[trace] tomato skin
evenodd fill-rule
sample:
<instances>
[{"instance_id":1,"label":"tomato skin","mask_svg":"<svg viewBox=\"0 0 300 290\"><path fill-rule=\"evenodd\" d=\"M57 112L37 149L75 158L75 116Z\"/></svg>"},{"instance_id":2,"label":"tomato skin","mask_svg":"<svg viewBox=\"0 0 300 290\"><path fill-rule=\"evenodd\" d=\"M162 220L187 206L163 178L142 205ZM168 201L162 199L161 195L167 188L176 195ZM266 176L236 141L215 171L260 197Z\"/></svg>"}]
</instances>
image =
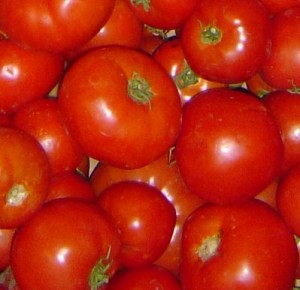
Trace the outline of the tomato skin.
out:
<instances>
[{"instance_id":1,"label":"tomato skin","mask_svg":"<svg viewBox=\"0 0 300 290\"><path fill-rule=\"evenodd\" d=\"M289 170L280 180L276 196L276 202L278 210L281 215L285 221L290 227L295 235L299 237L300 235L300 221L299 217L300 201L299 195L300 187L300 165L298 164Z\"/></svg>"},{"instance_id":2,"label":"tomato skin","mask_svg":"<svg viewBox=\"0 0 300 290\"><path fill-rule=\"evenodd\" d=\"M108 217L99 207L90 202L77 199L66 198L64 199L59 199L48 202L30 219L17 231L13 242L11 256L11 267L17 283L22 290L49 289L56 290L67 289L77 290L91 289L88 283L91 270L102 257L104 264L112 260L112 264L106 274L109 276L113 274L118 267L117 257L120 247L120 242L118 233ZM104 259L109 254L108 261Z\"/></svg>"},{"instance_id":3,"label":"tomato skin","mask_svg":"<svg viewBox=\"0 0 300 290\"><path fill-rule=\"evenodd\" d=\"M245 91L226 88L217 88L204 91L195 96L184 106L181 130L175 148L175 158L182 176L190 190L205 200L222 204L245 200L256 195L277 178L281 172L283 153L283 146L280 134L272 115L263 102Z\"/></svg>"},{"instance_id":4,"label":"tomato skin","mask_svg":"<svg viewBox=\"0 0 300 290\"><path fill-rule=\"evenodd\" d=\"M267 56L261 68L261 77L266 83L278 90L294 89L300 86L300 74L298 69L300 62L298 55L299 48L299 44L298 40L300 36L300 7L296 7L284 11L276 15L271 19L270 38L270 42Z\"/></svg>"},{"instance_id":5,"label":"tomato skin","mask_svg":"<svg viewBox=\"0 0 300 290\"><path fill-rule=\"evenodd\" d=\"M116 273L112 279L108 283L106 290L129 290L133 289L138 290L154 290L158 289L163 290L181 290L179 282L172 274L165 269L161 267L152 265L130 269L122 270Z\"/></svg>"},{"instance_id":6,"label":"tomato skin","mask_svg":"<svg viewBox=\"0 0 300 290\"><path fill-rule=\"evenodd\" d=\"M14 234L16 229L0 229L0 273L7 267L9 266L10 260L10 251Z\"/></svg>"},{"instance_id":7,"label":"tomato skin","mask_svg":"<svg viewBox=\"0 0 300 290\"><path fill-rule=\"evenodd\" d=\"M57 175L52 177L50 182L49 191L46 198L46 201L49 201L53 199L71 197L76 198L80 198L91 201L96 201L96 196L92 187L88 179L77 172L68 172L68 173Z\"/></svg>"},{"instance_id":8,"label":"tomato skin","mask_svg":"<svg viewBox=\"0 0 300 290\"><path fill-rule=\"evenodd\" d=\"M299 148L300 142L298 131L300 127L300 119L299 112L300 100L300 96L296 94L286 91L281 91L277 90L268 94L264 96L263 100L272 113L277 124L278 125L283 142L284 148L284 156L282 168L282 174L286 173L288 170L300 162L300 152Z\"/></svg>"},{"instance_id":9,"label":"tomato skin","mask_svg":"<svg viewBox=\"0 0 300 290\"><path fill-rule=\"evenodd\" d=\"M186 20L190 15L196 5L197 1L195 0L190 0L188 4L183 0L177 0L175 5L174 1L164 0L155 0L149 1L149 7L145 7L143 4L143 1L135 1L127 0L127 1L131 8L143 23L149 26L159 29L172 30L181 27Z\"/></svg>"},{"instance_id":10,"label":"tomato skin","mask_svg":"<svg viewBox=\"0 0 300 290\"><path fill-rule=\"evenodd\" d=\"M94 37L74 51L69 54L68 58L69 60L79 56L83 53L91 49L102 46L111 45L122 45L135 48L139 48L142 40L143 33L143 29L144 25L137 17L134 12L130 8L126 0L116 0L112 13L106 23L101 28Z\"/></svg>"},{"instance_id":11,"label":"tomato skin","mask_svg":"<svg viewBox=\"0 0 300 290\"><path fill-rule=\"evenodd\" d=\"M200 92L209 88L219 87L223 87L226 85L223 83L211 82L200 77L195 74L188 65L185 58L180 39L178 38L171 38L159 45L153 54L153 58L161 64L168 72L175 82L180 94L182 105L186 102L196 94Z\"/></svg>"},{"instance_id":12,"label":"tomato skin","mask_svg":"<svg viewBox=\"0 0 300 290\"><path fill-rule=\"evenodd\" d=\"M117 46L111 46L93 50L80 58L72 65L66 73L59 90L58 95L59 104L69 130L87 155L99 161L124 168L137 168L143 166L164 154L175 142L179 131L181 120L181 107L179 94L173 81L161 66L149 56L142 52L132 48ZM147 92L154 93L150 101L140 102L136 99L129 97L128 86L133 87L132 83L136 74L149 84Z\"/></svg>"},{"instance_id":13,"label":"tomato skin","mask_svg":"<svg viewBox=\"0 0 300 290\"><path fill-rule=\"evenodd\" d=\"M174 206L176 211L176 223L170 243L168 247L155 263L156 264L165 268L177 275L179 270L179 265L181 257L180 251L181 245L181 237L182 227L187 217L198 207L204 203L198 196L190 192L183 181L178 169L176 162L171 162L167 154L147 165L136 169L122 169L106 164L98 164L92 172L90 178L90 182L94 190L96 195L98 195L109 186L115 183L128 180L132 180L144 182L159 189L168 199Z\"/></svg>"},{"instance_id":14,"label":"tomato skin","mask_svg":"<svg viewBox=\"0 0 300 290\"><path fill-rule=\"evenodd\" d=\"M214 289L248 289L254 290L293 289L296 270L298 262L298 252L294 237L289 228L278 214L270 207L264 203L257 200L253 200L239 204L224 206L213 204L205 205L193 213L187 220L183 230L181 277L183 288L187 290ZM209 247L209 242L215 243L215 247L212 246L210 256L205 250L205 246Z\"/></svg>"},{"instance_id":15,"label":"tomato skin","mask_svg":"<svg viewBox=\"0 0 300 290\"><path fill-rule=\"evenodd\" d=\"M0 172L1 170L0 182L1 186L0 191L1 200L0 198L0 228L16 228L21 225L41 207L45 199L49 189L50 175L50 168L48 159L44 151L40 145L32 136L21 130L8 127L0 127Z\"/></svg>"},{"instance_id":16,"label":"tomato skin","mask_svg":"<svg viewBox=\"0 0 300 290\"><path fill-rule=\"evenodd\" d=\"M77 142L71 135L64 121L64 119L59 109L57 98L43 98L28 103L24 105L15 113L13 121L14 126L25 131L33 136L41 145L44 149L48 157L53 175L61 174L75 170L79 165L84 157L84 153Z\"/></svg>"},{"instance_id":17,"label":"tomato skin","mask_svg":"<svg viewBox=\"0 0 300 290\"><path fill-rule=\"evenodd\" d=\"M299 0L283 0L279 1L275 0L261 0L261 1L265 7L266 7L270 14L274 16L275 15L284 11L290 8L294 8L295 7L300 6Z\"/></svg>"},{"instance_id":18,"label":"tomato skin","mask_svg":"<svg viewBox=\"0 0 300 290\"><path fill-rule=\"evenodd\" d=\"M33 0L19 0L15 1L5 0L0 2L0 28L10 39L24 47L30 47L36 49L59 53L65 53L83 44L93 37L101 27L105 24L113 10L115 4L115 0L100 0L102 1L92 0L83 1L71 0L66 5L65 1L59 0L48 1L48 0L37 1Z\"/></svg>"},{"instance_id":19,"label":"tomato skin","mask_svg":"<svg viewBox=\"0 0 300 290\"><path fill-rule=\"evenodd\" d=\"M22 105L30 101L42 98L49 93L62 76L64 68L64 59L60 56L38 51L23 49L9 40L0 40L0 84L1 88L0 97L0 107L2 113L14 113Z\"/></svg>"},{"instance_id":20,"label":"tomato skin","mask_svg":"<svg viewBox=\"0 0 300 290\"><path fill-rule=\"evenodd\" d=\"M105 210L112 219L120 232L122 247L119 257L121 266L128 268L144 266L152 264L164 251L167 247L170 241L174 228L176 220L176 213L174 207L158 189L145 183L133 181L124 181L112 185L98 195L97 203L101 208ZM154 223L152 219L159 216L159 223Z\"/></svg>"},{"instance_id":21,"label":"tomato skin","mask_svg":"<svg viewBox=\"0 0 300 290\"><path fill-rule=\"evenodd\" d=\"M185 22L180 33L182 42L183 49L186 59L193 71L203 78L211 81L229 83L239 83L244 81L258 72L265 58L269 31L269 17L267 11L260 2L255 0L247 1L243 1L243 5L240 0L224 0L218 1L205 0L199 1L191 17Z\"/></svg>"}]
</instances>

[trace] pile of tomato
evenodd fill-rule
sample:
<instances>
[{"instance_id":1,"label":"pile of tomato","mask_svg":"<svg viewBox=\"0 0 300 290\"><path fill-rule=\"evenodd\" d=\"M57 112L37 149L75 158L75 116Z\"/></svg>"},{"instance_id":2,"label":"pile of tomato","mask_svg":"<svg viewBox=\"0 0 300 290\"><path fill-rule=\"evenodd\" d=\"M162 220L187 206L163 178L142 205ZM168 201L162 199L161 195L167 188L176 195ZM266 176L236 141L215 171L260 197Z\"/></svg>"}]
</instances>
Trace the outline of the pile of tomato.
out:
<instances>
[{"instance_id":1,"label":"pile of tomato","mask_svg":"<svg viewBox=\"0 0 300 290\"><path fill-rule=\"evenodd\" d=\"M289 290L297 288L300 277L300 57L300 5L298 0L86 0L82 1L64 0L0 0L0 290L7 290L181 290Z\"/></svg>"}]
</instances>

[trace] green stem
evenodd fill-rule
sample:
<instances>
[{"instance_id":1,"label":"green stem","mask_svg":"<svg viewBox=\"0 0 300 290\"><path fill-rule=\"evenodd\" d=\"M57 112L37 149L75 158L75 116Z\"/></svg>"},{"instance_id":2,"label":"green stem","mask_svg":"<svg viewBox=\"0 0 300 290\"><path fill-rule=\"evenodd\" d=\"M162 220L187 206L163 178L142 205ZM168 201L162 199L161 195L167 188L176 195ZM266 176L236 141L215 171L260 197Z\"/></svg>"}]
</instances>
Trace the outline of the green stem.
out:
<instances>
[{"instance_id":1,"label":"green stem","mask_svg":"<svg viewBox=\"0 0 300 290\"><path fill-rule=\"evenodd\" d=\"M142 5L145 11L148 12L149 12L150 8L150 0L130 0L132 4L133 5L135 6Z\"/></svg>"},{"instance_id":2,"label":"green stem","mask_svg":"<svg viewBox=\"0 0 300 290\"><path fill-rule=\"evenodd\" d=\"M178 74L174 77L174 82L175 80L176 86L180 89L182 89L190 85L195 84L198 82L199 78L192 70L186 61L185 60L183 70Z\"/></svg>"},{"instance_id":3,"label":"green stem","mask_svg":"<svg viewBox=\"0 0 300 290\"><path fill-rule=\"evenodd\" d=\"M214 25L210 25L204 26L200 23L201 29L201 37L200 35L201 41L202 43L210 45L214 45L220 42L222 38L222 32L219 28Z\"/></svg>"}]
</instances>

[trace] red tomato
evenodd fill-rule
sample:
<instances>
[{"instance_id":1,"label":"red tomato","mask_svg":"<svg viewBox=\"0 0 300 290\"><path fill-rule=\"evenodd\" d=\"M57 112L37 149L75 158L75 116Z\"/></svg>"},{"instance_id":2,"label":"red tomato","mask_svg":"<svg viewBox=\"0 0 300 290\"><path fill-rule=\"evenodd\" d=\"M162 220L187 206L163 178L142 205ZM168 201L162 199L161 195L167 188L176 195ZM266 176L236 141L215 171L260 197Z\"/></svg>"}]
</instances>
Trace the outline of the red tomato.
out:
<instances>
[{"instance_id":1,"label":"red tomato","mask_svg":"<svg viewBox=\"0 0 300 290\"><path fill-rule=\"evenodd\" d=\"M271 37L267 56L261 69L261 76L266 83L278 90L293 89L297 89L300 85L300 72L299 68L300 64L299 53L300 45L298 40L300 36L300 7L286 10L274 16L271 20L271 27L268 33Z\"/></svg>"},{"instance_id":2,"label":"red tomato","mask_svg":"<svg viewBox=\"0 0 300 290\"><path fill-rule=\"evenodd\" d=\"M272 15L274 15L284 11L290 8L300 6L299 0L279 0L281 1L275 0L260 0L270 13Z\"/></svg>"},{"instance_id":3,"label":"red tomato","mask_svg":"<svg viewBox=\"0 0 300 290\"><path fill-rule=\"evenodd\" d=\"M92 187L88 179L83 176L77 172L69 172L64 174L53 176L51 179L49 191L46 200L47 201L54 199L61 198L72 197L77 198L81 198L92 201L96 201L96 196Z\"/></svg>"},{"instance_id":4,"label":"red tomato","mask_svg":"<svg viewBox=\"0 0 300 290\"><path fill-rule=\"evenodd\" d=\"M162 254L169 244L174 228L176 220L176 213L173 205L167 199L160 190L143 182L131 181L124 181L112 185L100 193L97 202L98 205L105 210L112 219L120 232L122 247L119 257L121 265L128 268L142 266L152 264ZM154 219L159 217L156 223Z\"/></svg>"},{"instance_id":5,"label":"red tomato","mask_svg":"<svg viewBox=\"0 0 300 290\"><path fill-rule=\"evenodd\" d=\"M193 72L186 60L183 52L181 42L179 38L172 38L162 43L153 54L153 58L161 64L167 71L174 80L179 92L181 99L182 104L183 104L196 94L200 92L209 88L219 87L223 87L226 85L223 83L218 83L209 81L200 77Z\"/></svg>"},{"instance_id":6,"label":"red tomato","mask_svg":"<svg viewBox=\"0 0 300 290\"><path fill-rule=\"evenodd\" d=\"M48 202L30 219L17 231L12 245L11 258L11 267L17 283L22 290L49 289L53 290L70 289L74 290L97 289L97 287L106 283L108 278L115 272L118 267L117 256L121 245L117 231L106 214L97 206L92 203L78 199L64 198L66 199L59 199Z\"/></svg>"},{"instance_id":7,"label":"red tomato","mask_svg":"<svg viewBox=\"0 0 300 290\"><path fill-rule=\"evenodd\" d=\"M293 289L295 275L298 262L298 251L293 234L278 214L270 207L264 203L256 200L239 204L224 206L211 204L202 206L188 218L184 226L183 233L181 277L184 290L221 289L247 289L256 290Z\"/></svg>"},{"instance_id":8,"label":"red tomato","mask_svg":"<svg viewBox=\"0 0 300 290\"><path fill-rule=\"evenodd\" d=\"M0 1L0 29L7 34L10 39L26 47L54 52L67 52L83 44L92 38L106 22L111 14L115 4L115 0L87 0L83 1L71 0L67 1L59 0L54 0L50 1L46 0L19 0L15 1L7 0Z\"/></svg>"},{"instance_id":9,"label":"red tomato","mask_svg":"<svg viewBox=\"0 0 300 290\"><path fill-rule=\"evenodd\" d=\"M226 88L217 88L204 91L195 96L184 106L181 132L177 140L175 151L175 156L182 176L190 190L205 200L222 204L244 200L256 195L279 176L281 170L283 155L283 146L280 134L272 115L263 102L245 91Z\"/></svg>"},{"instance_id":10,"label":"red tomato","mask_svg":"<svg viewBox=\"0 0 300 290\"><path fill-rule=\"evenodd\" d=\"M182 42L183 50L187 61L194 72L205 79L217 82L232 83L239 83L244 81L258 72L265 58L269 31L269 17L265 8L259 0L253 0L245 1L241 4L241 0L223 0L219 1L201 0L194 10L193 15L186 21L180 33Z\"/></svg>"},{"instance_id":11,"label":"red tomato","mask_svg":"<svg viewBox=\"0 0 300 290\"><path fill-rule=\"evenodd\" d=\"M155 263L166 268L176 274L178 274L180 259L181 238L182 226L186 219L195 209L203 204L203 201L196 195L191 193L187 188L180 175L176 162L171 162L168 156L165 155L143 167L136 169L122 169L108 165L98 164L92 172L90 178L90 182L97 196L106 188L113 184L121 181L132 180L144 182L156 187L163 193L174 206L176 211L176 223L170 243L168 247Z\"/></svg>"},{"instance_id":12,"label":"red tomato","mask_svg":"<svg viewBox=\"0 0 300 290\"><path fill-rule=\"evenodd\" d=\"M284 173L292 167L300 162L300 137L299 133L300 127L300 118L299 111L300 101L300 97L298 94L294 94L287 91L275 91L266 95L263 99L265 103L272 113L279 128L283 142L284 148L284 156L282 168L282 173Z\"/></svg>"},{"instance_id":13,"label":"red tomato","mask_svg":"<svg viewBox=\"0 0 300 290\"><path fill-rule=\"evenodd\" d=\"M15 231L15 229L0 229L0 276L1 276L1 272L7 267L9 266L10 260L10 251L13 238ZM0 278L0 284L1 282L1 277Z\"/></svg>"},{"instance_id":14,"label":"red tomato","mask_svg":"<svg viewBox=\"0 0 300 290\"><path fill-rule=\"evenodd\" d=\"M108 20L95 36L82 46L81 46L76 50L70 53L69 57L73 58L91 49L102 46L109 45L122 45L130 47L138 48L141 44L143 33L143 23L139 20L135 14L129 6L126 0L116 0L114 8Z\"/></svg>"},{"instance_id":15,"label":"red tomato","mask_svg":"<svg viewBox=\"0 0 300 290\"><path fill-rule=\"evenodd\" d=\"M62 76L64 67L64 59L56 55L27 49L23 49L9 40L2 40L0 43L0 85L1 89L0 94L0 107L2 113L13 113L22 105L30 101L41 98L48 94Z\"/></svg>"},{"instance_id":16,"label":"red tomato","mask_svg":"<svg viewBox=\"0 0 300 290\"><path fill-rule=\"evenodd\" d=\"M248 90L257 96L261 98L265 95L275 90L275 89L264 81L261 76L260 73L257 73L249 79L245 81L246 86Z\"/></svg>"},{"instance_id":17,"label":"red tomato","mask_svg":"<svg viewBox=\"0 0 300 290\"><path fill-rule=\"evenodd\" d=\"M275 180L271 183L257 195L256 194L255 198L260 200L266 203L270 206L276 210L277 210L276 198L278 186L279 180Z\"/></svg>"},{"instance_id":18,"label":"red tomato","mask_svg":"<svg viewBox=\"0 0 300 290\"><path fill-rule=\"evenodd\" d=\"M4 127L0 127L0 185L0 228L16 228L25 222L36 210L40 208L44 201L48 192L50 177L50 168L47 156L42 148L35 139L25 132L18 129Z\"/></svg>"},{"instance_id":19,"label":"red tomato","mask_svg":"<svg viewBox=\"0 0 300 290\"><path fill-rule=\"evenodd\" d=\"M53 175L60 174L67 172L71 172L78 167L84 157L84 153L78 144L71 135L64 122L64 119L59 109L57 98L44 98L42 99L36 100L26 104L20 108L15 114L13 122L16 127L25 131L34 137L41 145L45 151L48 157Z\"/></svg>"},{"instance_id":20,"label":"red tomato","mask_svg":"<svg viewBox=\"0 0 300 290\"><path fill-rule=\"evenodd\" d=\"M186 20L191 14L195 6L196 6L197 0L189 0L188 6L186 0L176 0L176 5L174 1L164 0L148 0L144 1L134 0L127 0L130 6L143 23L149 26L160 29L165 29L169 30L174 29L181 27Z\"/></svg>"},{"instance_id":21,"label":"red tomato","mask_svg":"<svg viewBox=\"0 0 300 290\"><path fill-rule=\"evenodd\" d=\"M123 270L116 273L112 278L108 284L106 290L159 290L182 290L178 280L169 272L165 269L161 267L151 265L144 267L140 267L132 269Z\"/></svg>"},{"instance_id":22,"label":"red tomato","mask_svg":"<svg viewBox=\"0 0 300 290\"><path fill-rule=\"evenodd\" d=\"M138 168L158 158L168 151L175 142L179 131L181 119L181 109L180 98L176 86L165 70L153 59L144 53L132 48L117 46L111 46L93 50L80 58L72 65L66 73L58 93L60 108L71 133L81 146L87 155L97 160L124 168Z\"/></svg>"},{"instance_id":23,"label":"red tomato","mask_svg":"<svg viewBox=\"0 0 300 290\"><path fill-rule=\"evenodd\" d=\"M276 198L278 211L286 222L290 227L295 235L299 237L300 235L300 219L299 215L300 205L300 163L289 170L280 180L278 187Z\"/></svg>"}]
</instances>

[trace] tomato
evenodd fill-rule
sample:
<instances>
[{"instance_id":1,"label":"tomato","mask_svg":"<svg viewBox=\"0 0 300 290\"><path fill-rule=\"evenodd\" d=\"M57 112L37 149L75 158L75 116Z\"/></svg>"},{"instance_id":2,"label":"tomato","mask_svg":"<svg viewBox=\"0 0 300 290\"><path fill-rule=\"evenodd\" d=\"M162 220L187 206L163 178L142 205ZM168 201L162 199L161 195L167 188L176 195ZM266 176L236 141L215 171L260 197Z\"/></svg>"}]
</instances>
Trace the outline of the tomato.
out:
<instances>
[{"instance_id":1,"label":"tomato","mask_svg":"<svg viewBox=\"0 0 300 290\"><path fill-rule=\"evenodd\" d=\"M23 49L9 40L0 40L0 84L1 88L0 95L0 107L2 113L13 113L22 105L30 101L41 98L48 94L62 76L64 68L64 60L62 57L48 53L31 50L27 49Z\"/></svg>"},{"instance_id":2,"label":"tomato","mask_svg":"<svg viewBox=\"0 0 300 290\"><path fill-rule=\"evenodd\" d=\"M25 131L33 136L41 145L45 151L48 157L53 175L60 174L73 171L78 167L84 157L84 154L78 143L74 139L70 133L64 122L64 119L59 109L57 98L43 98L28 103L23 106L15 113L13 123L16 127Z\"/></svg>"},{"instance_id":3,"label":"tomato","mask_svg":"<svg viewBox=\"0 0 300 290\"><path fill-rule=\"evenodd\" d=\"M175 29L181 27L186 20L191 14L195 6L196 6L197 0L189 0L188 5L185 0L176 0L176 4L174 1L164 0L127 0L130 6L142 22L147 25L155 28L168 30Z\"/></svg>"},{"instance_id":4,"label":"tomato","mask_svg":"<svg viewBox=\"0 0 300 290\"><path fill-rule=\"evenodd\" d=\"M76 50L70 53L69 57L73 58L93 48L108 45L122 45L137 48L140 46L142 40L143 32L143 23L139 20L135 14L129 6L126 0L116 0L114 8L109 18L105 24L100 29L95 36L82 46L81 46Z\"/></svg>"},{"instance_id":5,"label":"tomato","mask_svg":"<svg viewBox=\"0 0 300 290\"><path fill-rule=\"evenodd\" d=\"M295 235L300 236L300 220L299 216L300 202L299 194L300 190L300 163L289 170L281 179L279 183L276 197L277 207L279 212L283 218L290 227Z\"/></svg>"},{"instance_id":6,"label":"tomato","mask_svg":"<svg viewBox=\"0 0 300 290\"><path fill-rule=\"evenodd\" d=\"M15 231L15 229L0 229L0 273L7 267L9 266L10 258L10 252L11 246ZM0 282L1 284L1 280L0 278Z\"/></svg>"},{"instance_id":7,"label":"tomato","mask_svg":"<svg viewBox=\"0 0 300 290\"><path fill-rule=\"evenodd\" d=\"M144 182L157 188L163 193L174 206L176 213L176 223L171 240L167 248L164 252L154 263L162 266L177 275L179 270L182 226L186 219L197 207L202 205L203 201L196 195L190 192L183 181L178 169L176 162L172 162L167 154L143 167L135 169L122 169L106 164L98 164L92 172L90 178L90 182L97 196L105 189L111 185L121 181L132 180Z\"/></svg>"},{"instance_id":8,"label":"tomato","mask_svg":"<svg viewBox=\"0 0 300 290\"><path fill-rule=\"evenodd\" d=\"M176 86L165 70L153 59L144 53L133 48L116 46L95 49L86 54L73 63L66 73L58 92L59 106L71 133L87 155L97 160L124 168L138 168L162 156L175 142L179 131L181 120L181 109L180 98Z\"/></svg>"},{"instance_id":9,"label":"tomato","mask_svg":"<svg viewBox=\"0 0 300 290\"><path fill-rule=\"evenodd\" d=\"M287 91L275 91L264 96L263 100L272 113L279 128L283 142L284 148L284 156L282 168L282 173L286 172L292 167L300 162L300 147L299 149L300 141L299 135L300 123L299 107L300 105L300 96L297 94L291 93Z\"/></svg>"},{"instance_id":10,"label":"tomato","mask_svg":"<svg viewBox=\"0 0 300 290\"><path fill-rule=\"evenodd\" d=\"M277 192L279 180L280 179L277 180L277 179L272 182L264 189L257 195L256 194L255 198L260 200L266 203L270 206L276 210L277 210L277 206L276 199Z\"/></svg>"},{"instance_id":11,"label":"tomato","mask_svg":"<svg viewBox=\"0 0 300 290\"><path fill-rule=\"evenodd\" d=\"M77 198L81 198L92 201L96 201L96 196L92 187L90 183L87 178L76 172L70 172L54 176L51 178L49 191L46 198L46 201L59 198L72 197Z\"/></svg>"},{"instance_id":12,"label":"tomato","mask_svg":"<svg viewBox=\"0 0 300 290\"><path fill-rule=\"evenodd\" d=\"M88 0L84 1L68 0L70 1L54 0L50 1L46 0L34 1L36 0L20 0L14 1L8 0L0 1L0 29L12 40L25 47L30 47L36 49L59 53L65 53L83 44L91 39L107 21L113 10L115 4L115 0Z\"/></svg>"},{"instance_id":13,"label":"tomato","mask_svg":"<svg viewBox=\"0 0 300 290\"><path fill-rule=\"evenodd\" d=\"M204 91L193 97L183 108L182 127L175 147L175 156L182 176L190 190L205 200L222 204L245 200L256 195L280 175L283 156L283 144L278 128L271 113L261 100L243 90L224 88L217 88Z\"/></svg>"},{"instance_id":14,"label":"tomato","mask_svg":"<svg viewBox=\"0 0 300 290\"><path fill-rule=\"evenodd\" d=\"M167 35L166 31L153 29L153 28L146 25L144 25L142 40L140 46L140 50L144 51L150 55L152 55L154 52L164 41L168 39L168 35Z\"/></svg>"},{"instance_id":15,"label":"tomato","mask_svg":"<svg viewBox=\"0 0 300 290\"><path fill-rule=\"evenodd\" d=\"M271 15L274 15L284 11L290 8L300 6L299 0L283 0L279 1L275 0L260 0L267 9Z\"/></svg>"},{"instance_id":16,"label":"tomato","mask_svg":"<svg viewBox=\"0 0 300 290\"><path fill-rule=\"evenodd\" d=\"M243 1L242 5L240 0L223 0L219 1L203 0L199 1L191 17L185 22L180 33L185 57L191 68L195 73L204 78L211 81L229 83L239 83L244 81L258 72L265 58L269 31L269 17L265 8L259 0Z\"/></svg>"},{"instance_id":17,"label":"tomato","mask_svg":"<svg viewBox=\"0 0 300 290\"><path fill-rule=\"evenodd\" d=\"M8 127L0 127L0 185L1 183L0 192L0 228L16 228L22 224L42 206L48 192L50 179L50 168L47 156L41 146L32 136L21 130Z\"/></svg>"},{"instance_id":18,"label":"tomato","mask_svg":"<svg viewBox=\"0 0 300 290\"><path fill-rule=\"evenodd\" d=\"M187 220L184 226L183 231L181 277L184 290L221 289L247 289L256 290L293 289L295 275L298 262L298 251L293 234L279 215L270 207L266 204L257 200L252 200L244 203L224 206L213 204L205 205L194 212Z\"/></svg>"},{"instance_id":19,"label":"tomato","mask_svg":"<svg viewBox=\"0 0 300 290\"><path fill-rule=\"evenodd\" d=\"M174 228L176 220L176 213L174 207L161 192L157 188L143 182L131 181L124 181L112 185L101 192L96 203L107 212L114 222L120 233L122 246L119 258L121 265L128 268L142 266L151 264L162 254L169 244ZM159 217L159 222L154 222L154 217Z\"/></svg>"},{"instance_id":20,"label":"tomato","mask_svg":"<svg viewBox=\"0 0 300 290\"><path fill-rule=\"evenodd\" d=\"M261 76L260 73L257 73L249 79L245 81L246 87L248 90L257 96L261 98L265 95L275 90L275 89L264 81Z\"/></svg>"},{"instance_id":21,"label":"tomato","mask_svg":"<svg viewBox=\"0 0 300 290\"><path fill-rule=\"evenodd\" d=\"M97 289L96 287L106 283L108 278L115 272L118 267L117 256L121 245L117 231L108 216L97 206L90 202L78 199L67 198L49 201L30 219L16 232L12 245L11 258L11 265L12 271L17 283L22 290L49 289L53 290L70 289L74 290Z\"/></svg>"},{"instance_id":22,"label":"tomato","mask_svg":"<svg viewBox=\"0 0 300 290\"><path fill-rule=\"evenodd\" d=\"M298 68L300 64L298 53L300 46L297 40L300 36L300 7L296 8L288 9L274 16L271 20L271 27L269 32L270 36L270 42L267 56L261 68L261 77L266 83L278 90L297 89L300 85L300 73Z\"/></svg>"},{"instance_id":23,"label":"tomato","mask_svg":"<svg viewBox=\"0 0 300 290\"><path fill-rule=\"evenodd\" d=\"M128 269L117 272L112 278L109 282L106 290L133 290L131 289L140 290L181 290L179 282L172 274L165 269L154 265L142 267L132 269Z\"/></svg>"},{"instance_id":24,"label":"tomato","mask_svg":"<svg viewBox=\"0 0 300 290\"><path fill-rule=\"evenodd\" d=\"M173 79L179 91L181 98L182 105L183 104L196 94L200 92L209 88L218 87L224 87L226 84L213 82L203 79L193 72L186 60L183 52L181 43L180 39L175 37L168 40L164 42L155 50L153 54L153 58L161 64L167 71Z\"/></svg>"}]
</instances>

